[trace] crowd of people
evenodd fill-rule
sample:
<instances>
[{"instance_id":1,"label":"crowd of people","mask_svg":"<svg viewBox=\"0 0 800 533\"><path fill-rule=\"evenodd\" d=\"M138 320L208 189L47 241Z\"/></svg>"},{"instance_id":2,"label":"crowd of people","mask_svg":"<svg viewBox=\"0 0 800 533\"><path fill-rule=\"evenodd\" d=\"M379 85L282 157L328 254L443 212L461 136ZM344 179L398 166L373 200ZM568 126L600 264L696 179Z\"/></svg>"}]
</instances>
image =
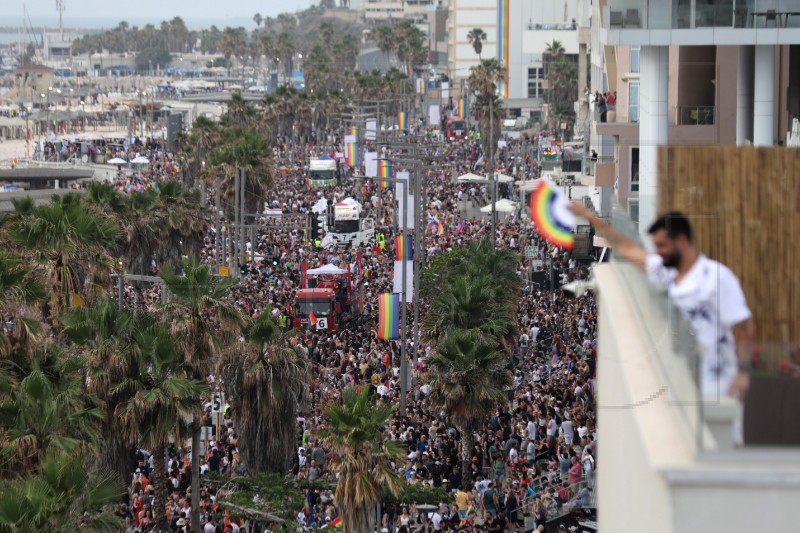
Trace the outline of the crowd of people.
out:
<instances>
[{"instance_id":1,"label":"crowd of people","mask_svg":"<svg viewBox=\"0 0 800 533\"><path fill-rule=\"evenodd\" d=\"M411 484L445 488L453 497L433 512L420 513L413 502L385 505L376 532L409 532L426 524L429 530L483 532L520 531L532 523L542 532L548 522L593 507L597 436L594 391L596 336L596 307L590 295L572 299L527 282L532 260L520 254L525 245L538 245L542 255L549 253L563 278L571 280L585 272L568 253L549 248L522 212L509 214L493 229L489 219L468 218L460 200L466 195L476 201L487 195L481 185L456 183L454 177L476 169L483 159L478 141L440 143L429 137L420 141L424 158L437 158L437 165L424 179L425 255L426 259L496 233L496 244L519 252L518 272L523 281L517 313L519 336L513 350L514 389L496 412L489 412L475 436L468 476L461 469L460 434L446 416L428 406L425 361L433 347L408 340L408 353L416 355L406 416L394 415L385 437L402 443L407 459L394 467ZM307 234L304 220L265 215L249 247L254 258L230 297L249 316L271 311L311 362L310 399L298 420L297 452L285 472L299 481L327 480L333 486L338 474L329 467L332 455L316 434L325 424L323 407L338 400L346 386L369 387L375 402L397 404L400 392L400 343L378 340L372 332L377 325L377 295L392 291L394 191L379 187L376 180L341 181L337 186L309 188L303 167L291 167L282 145L275 147L276 164L289 167L263 202L282 213L307 213L322 197L331 201L354 197L362 201L365 216L375 219L376 233L386 236L355 247L323 250ZM303 262L311 268L332 264L351 272L353 283L364 290L364 310L334 332L290 328L295 291L301 287ZM118 512L129 524L126 532L145 531L152 522L152 456L140 449L128 499ZM184 446L172 450L169 460L171 499L167 507L173 531L189 531L190 449ZM226 418L223 438L210 444L202 458L202 470L237 476L243 471L237 450L240 444L233 421ZM332 490L308 489L305 508L297 510L297 531L334 524L339 516ZM205 533L238 531L243 522L229 517L216 504L217 492L204 485L200 499ZM500 171L529 179L537 175L532 146L523 152L511 141L496 159ZM124 289L128 302L149 306L159 302L158 286ZM340 139L333 131L326 139L306 145L307 154L341 151ZM210 233L200 255L205 262L218 263L214 235ZM519 194L515 186L503 188L504 197ZM224 388L218 377L209 376L215 387Z\"/></svg>"}]
</instances>

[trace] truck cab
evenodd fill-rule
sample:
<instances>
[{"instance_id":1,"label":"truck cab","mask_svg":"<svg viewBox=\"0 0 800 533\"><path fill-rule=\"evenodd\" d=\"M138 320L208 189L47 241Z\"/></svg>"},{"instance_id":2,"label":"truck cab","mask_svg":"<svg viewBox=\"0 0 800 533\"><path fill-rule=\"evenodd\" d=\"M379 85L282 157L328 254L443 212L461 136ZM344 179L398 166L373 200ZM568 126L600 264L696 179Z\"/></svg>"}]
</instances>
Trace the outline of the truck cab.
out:
<instances>
[{"instance_id":1,"label":"truck cab","mask_svg":"<svg viewBox=\"0 0 800 533\"><path fill-rule=\"evenodd\" d=\"M350 245L355 247L369 242L375 236L374 221L370 218L362 218L362 205L351 198L347 198L333 206L333 226L328 228L327 231L336 246L343 246Z\"/></svg>"},{"instance_id":2,"label":"truck cab","mask_svg":"<svg viewBox=\"0 0 800 533\"><path fill-rule=\"evenodd\" d=\"M339 173L338 164L336 160L328 158L319 158L315 159L311 159L309 163L308 182L309 186L330 185L336 185L339 177Z\"/></svg>"},{"instance_id":3,"label":"truck cab","mask_svg":"<svg viewBox=\"0 0 800 533\"><path fill-rule=\"evenodd\" d=\"M330 288L309 288L298 290L295 297L293 327L298 328L308 328L319 331L337 331L338 327L337 320L337 304L336 291ZM309 319L312 311L316 320L316 324L312 325Z\"/></svg>"},{"instance_id":4,"label":"truck cab","mask_svg":"<svg viewBox=\"0 0 800 533\"><path fill-rule=\"evenodd\" d=\"M444 132L446 139L450 140L467 139L468 135L468 130L466 120L456 116L452 116L447 118L445 126L445 132Z\"/></svg>"}]
</instances>

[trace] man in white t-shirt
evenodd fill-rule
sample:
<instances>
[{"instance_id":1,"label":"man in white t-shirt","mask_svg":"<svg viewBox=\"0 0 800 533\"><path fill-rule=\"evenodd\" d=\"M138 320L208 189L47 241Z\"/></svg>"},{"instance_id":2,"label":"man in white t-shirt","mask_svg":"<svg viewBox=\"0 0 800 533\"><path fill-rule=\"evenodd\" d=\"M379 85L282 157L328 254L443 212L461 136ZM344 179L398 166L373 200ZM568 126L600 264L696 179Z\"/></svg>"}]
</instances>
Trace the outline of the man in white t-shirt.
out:
<instances>
[{"instance_id":1,"label":"man in white t-shirt","mask_svg":"<svg viewBox=\"0 0 800 533\"><path fill-rule=\"evenodd\" d=\"M727 394L741 399L749 387L749 376L746 371L749 366L748 354L737 355L737 346L745 346L752 341L754 330L753 320L737 277L724 265L708 258L697 251L692 244L692 229L687 217L677 212L669 213L658 218L649 229L656 254L648 254L636 243L611 227L582 205L574 203L570 209L577 215L588 220L602 236L609 240L615 252L645 272L650 283L665 289L674 305L682 314L696 338L701 355L700 374L701 396L711 399Z\"/></svg>"}]
</instances>

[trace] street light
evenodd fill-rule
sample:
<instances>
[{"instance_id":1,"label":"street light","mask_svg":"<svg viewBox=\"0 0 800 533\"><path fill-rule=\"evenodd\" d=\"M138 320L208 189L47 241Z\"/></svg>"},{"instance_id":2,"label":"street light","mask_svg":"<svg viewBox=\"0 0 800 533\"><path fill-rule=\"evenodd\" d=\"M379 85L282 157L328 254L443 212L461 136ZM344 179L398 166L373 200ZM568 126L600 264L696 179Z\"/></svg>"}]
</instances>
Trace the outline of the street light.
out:
<instances>
[{"instance_id":1,"label":"street light","mask_svg":"<svg viewBox=\"0 0 800 533\"><path fill-rule=\"evenodd\" d=\"M82 107L82 123L83 121L82 128L83 132L86 132L86 125L85 104L85 100L81 99L80 103Z\"/></svg>"}]
</instances>

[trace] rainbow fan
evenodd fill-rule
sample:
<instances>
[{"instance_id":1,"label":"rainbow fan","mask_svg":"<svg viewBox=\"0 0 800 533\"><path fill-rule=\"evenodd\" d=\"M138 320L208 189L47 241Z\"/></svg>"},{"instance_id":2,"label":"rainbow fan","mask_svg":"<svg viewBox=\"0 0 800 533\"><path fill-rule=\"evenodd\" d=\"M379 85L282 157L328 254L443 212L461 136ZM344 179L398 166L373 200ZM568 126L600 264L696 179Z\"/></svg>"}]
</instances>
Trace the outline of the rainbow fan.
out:
<instances>
[{"instance_id":1,"label":"rainbow fan","mask_svg":"<svg viewBox=\"0 0 800 533\"><path fill-rule=\"evenodd\" d=\"M575 225L575 216L569 209L569 201L566 196L546 179L542 179L531 194L529 206L530 216L540 235L547 241L556 246L567 249L571 249L574 242L574 236L572 232Z\"/></svg>"}]
</instances>

